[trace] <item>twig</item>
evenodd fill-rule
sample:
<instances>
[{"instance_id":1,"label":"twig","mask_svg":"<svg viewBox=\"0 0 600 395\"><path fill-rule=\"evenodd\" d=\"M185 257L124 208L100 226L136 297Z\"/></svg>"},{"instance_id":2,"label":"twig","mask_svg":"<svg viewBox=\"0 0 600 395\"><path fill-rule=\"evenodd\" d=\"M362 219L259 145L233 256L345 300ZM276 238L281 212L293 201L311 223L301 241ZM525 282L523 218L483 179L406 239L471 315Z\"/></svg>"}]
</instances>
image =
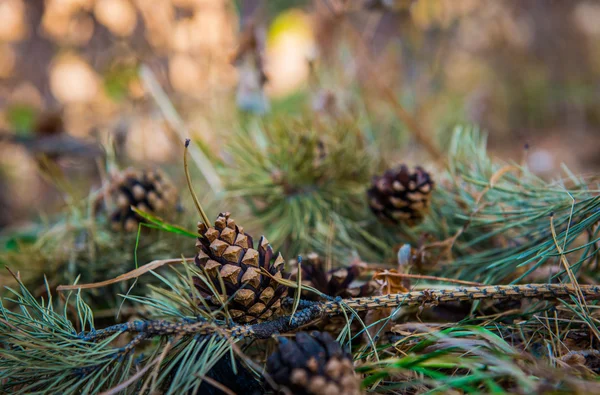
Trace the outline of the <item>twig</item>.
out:
<instances>
[{"instance_id":1,"label":"twig","mask_svg":"<svg viewBox=\"0 0 600 395\"><path fill-rule=\"evenodd\" d=\"M125 355L134 350L136 346L137 346L147 339L148 335L145 333L141 333L137 335L136 335L129 343L120 349L118 354L121 355Z\"/></svg>"},{"instance_id":2,"label":"twig","mask_svg":"<svg viewBox=\"0 0 600 395\"><path fill-rule=\"evenodd\" d=\"M141 65L139 74L144 85L156 102L170 126L179 136L182 141L190 137L190 132L185 124L170 101L167 95L160 85L151 69L145 65ZM223 190L222 182L210 160L206 156L198 146L194 144L190 148L190 155L203 175L213 191L218 194Z\"/></svg>"},{"instance_id":3,"label":"twig","mask_svg":"<svg viewBox=\"0 0 600 395\"><path fill-rule=\"evenodd\" d=\"M350 299L344 300L347 306L357 311L364 311L383 308L405 306L429 306L454 302L487 299L501 300L506 299L551 298L558 298L571 295L576 295L580 293L585 297L592 299L600 299L600 285L581 285L577 287L571 284L523 284L521 285L505 285L474 287L460 287L437 290L433 289L427 290ZM323 308L323 313L329 315L341 314L340 307L336 304L329 302Z\"/></svg>"},{"instance_id":4,"label":"twig","mask_svg":"<svg viewBox=\"0 0 600 395\"><path fill-rule=\"evenodd\" d=\"M369 76L369 80L382 91L386 99L390 102L397 117L402 121L416 141L422 145L435 160L443 161L444 157L442 150L439 149L413 115L405 109L388 83L381 80L381 77L376 64L369 55L369 50L364 40L363 35L356 25L351 22L350 26L358 37L357 42L363 53L368 55L362 57L368 66L364 68Z\"/></svg>"},{"instance_id":5,"label":"twig","mask_svg":"<svg viewBox=\"0 0 600 395\"><path fill-rule=\"evenodd\" d=\"M137 321L114 325L101 330L89 332L81 337L85 341L93 341L103 339L115 333L144 333L150 336L156 336L204 334L213 334L218 333L227 334L234 338L247 338L251 337L264 339L268 338L277 333L289 332L321 316L323 312L323 303L314 303L313 305L302 310L291 316L286 316L270 321L252 325L242 325L229 328L218 327L218 325L204 321L199 321L190 323L186 322L173 322L165 320Z\"/></svg>"},{"instance_id":6,"label":"twig","mask_svg":"<svg viewBox=\"0 0 600 395\"><path fill-rule=\"evenodd\" d=\"M600 300L600 285L580 285L577 290L573 284L525 284L523 285L508 285L473 287L460 287L439 290L435 289L350 299L319 302L302 301L301 306L307 306L292 316L286 316L270 321L252 325L240 325L227 328L220 327L213 323L204 321L192 322L171 322L166 320L138 321L115 325L98 331L90 332L81 337L86 341L93 341L105 338L115 333L123 333L127 332L144 333L148 336L159 336L203 334L227 334L233 338L250 338L267 339L276 334L293 331L311 321L324 316L333 316L343 314L348 308L357 312L387 308L397 308L403 306L421 306L425 307L454 302L488 299L498 300L536 298L560 298L580 293L586 298Z\"/></svg>"}]
</instances>

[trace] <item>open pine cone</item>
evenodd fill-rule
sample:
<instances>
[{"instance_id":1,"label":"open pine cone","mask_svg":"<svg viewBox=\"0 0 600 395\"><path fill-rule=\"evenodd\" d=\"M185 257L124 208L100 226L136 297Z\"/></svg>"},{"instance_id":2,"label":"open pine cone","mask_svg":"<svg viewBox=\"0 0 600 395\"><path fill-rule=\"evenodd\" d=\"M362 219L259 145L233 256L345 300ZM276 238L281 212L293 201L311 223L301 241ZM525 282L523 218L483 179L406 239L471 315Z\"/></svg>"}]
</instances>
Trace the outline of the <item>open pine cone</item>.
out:
<instances>
[{"instance_id":1,"label":"open pine cone","mask_svg":"<svg viewBox=\"0 0 600 395\"><path fill-rule=\"evenodd\" d=\"M377 295L382 285L372 279L360 284L357 281L365 269L365 263L355 263L347 267L339 267L327 271L324 262L317 253L310 253L302 262L302 285L312 287L324 294L334 298L339 297L344 299L354 297L363 297ZM320 330L338 334L347 324L347 320L343 316L323 317L314 327ZM318 294L307 289L303 289L301 297L306 300L312 300L316 301L320 298ZM292 273L290 279L293 281L297 279L298 267L292 269ZM362 329L358 321L353 321L353 328L359 331ZM364 317L364 313L359 313L360 317Z\"/></svg>"},{"instance_id":2,"label":"open pine cone","mask_svg":"<svg viewBox=\"0 0 600 395\"><path fill-rule=\"evenodd\" d=\"M233 296L228 305L228 311L235 322L250 324L264 321L282 314L281 301L287 294L287 288L275 281L283 277L284 260L280 253L275 257L273 251L264 235L260 239L255 250L252 237L244 233L243 228L237 225L228 213L220 213L213 227L208 228L204 223L198 223L199 237L196 244L197 252L195 259L195 264L206 272L214 290L221 294L221 300L226 301ZM209 286L199 278L195 278L195 285L208 303L218 309L223 306ZM219 275L222 279L225 287L224 293L220 285ZM273 278L261 272L261 267L269 272Z\"/></svg>"},{"instance_id":3,"label":"open pine cone","mask_svg":"<svg viewBox=\"0 0 600 395\"><path fill-rule=\"evenodd\" d=\"M302 283L303 285L312 287L325 294L332 297L340 297L344 298L368 296L374 293L377 287L375 282L369 281L364 284L358 286L354 284L364 270L364 264L358 263L353 264L348 267L335 268L327 272L324 262L318 254L310 252L302 262ZM320 296L305 289L302 293L302 299L315 300ZM297 267L294 273L293 271L290 279L295 281L297 274Z\"/></svg>"},{"instance_id":4,"label":"open pine cone","mask_svg":"<svg viewBox=\"0 0 600 395\"><path fill-rule=\"evenodd\" d=\"M304 331L296 334L295 340L281 337L279 347L267 360L267 371L283 393L303 395L356 395L361 394L360 381L354 370L351 355L344 351L340 345L327 332L314 332L310 335Z\"/></svg>"},{"instance_id":5,"label":"open pine cone","mask_svg":"<svg viewBox=\"0 0 600 395\"><path fill-rule=\"evenodd\" d=\"M138 230L138 225L143 219L132 210L131 206L135 207L141 211L154 215L161 215L173 213L177 210L178 200L178 193L176 188L165 174L158 169L150 170L139 170L130 168L112 177L107 192L112 197L113 209L110 216L113 229L131 232Z\"/></svg>"},{"instance_id":6,"label":"open pine cone","mask_svg":"<svg viewBox=\"0 0 600 395\"><path fill-rule=\"evenodd\" d=\"M418 166L410 170L405 164L399 167L388 170L382 175L374 178L371 187L367 192L370 207L374 214L385 222L400 223L405 223L410 226L414 225L422 220L429 207L431 192L435 185L428 172Z\"/></svg>"}]
</instances>

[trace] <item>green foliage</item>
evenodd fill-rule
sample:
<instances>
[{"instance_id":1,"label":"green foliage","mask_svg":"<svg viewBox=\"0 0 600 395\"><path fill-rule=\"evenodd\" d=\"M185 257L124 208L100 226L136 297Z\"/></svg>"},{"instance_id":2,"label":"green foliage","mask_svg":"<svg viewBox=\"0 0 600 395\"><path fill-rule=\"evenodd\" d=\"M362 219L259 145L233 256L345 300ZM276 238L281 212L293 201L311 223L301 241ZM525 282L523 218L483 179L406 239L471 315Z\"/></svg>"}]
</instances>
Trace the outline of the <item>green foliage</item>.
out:
<instances>
[{"instance_id":1,"label":"green foliage","mask_svg":"<svg viewBox=\"0 0 600 395\"><path fill-rule=\"evenodd\" d=\"M95 196L91 195L88 200L67 206L64 211L46 222L37 223L20 235L7 236L0 247L0 264L18 273L23 282L34 291L34 295L44 295L46 291L42 285L46 276L51 290L59 285L67 285L75 283L91 283L113 278L136 268L141 261L142 264L153 260L171 258L182 253L192 255L194 251L194 242L189 240L196 235L180 226L169 224L148 214L141 215L150 223L141 226L138 233L114 232L106 216L94 214ZM93 297L93 306L95 310L107 309L103 314L107 316L115 315L119 306L117 294L128 292L132 283L122 282L109 287L99 288L89 291ZM10 284L14 282L6 270L0 277L2 284Z\"/></svg>"},{"instance_id":2,"label":"green foliage","mask_svg":"<svg viewBox=\"0 0 600 395\"><path fill-rule=\"evenodd\" d=\"M11 297L4 299L0 311L0 387L2 391L18 394L45 393L51 392L68 394L93 393L111 389L120 393L136 393L161 390L171 393L197 392L205 376L226 353L231 352L231 346L237 341L218 336L183 336L176 337L162 336L151 342L145 342L146 336L139 335L130 340L127 345L119 347L115 343L122 333L117 332L101 340L88 340L81 334L94 332L94 320L92 308L85 303L80 293L68 297L62 308L52 299L50 289L46 290L49 300L38 300L18 281L19 290L10 289ZM189 290L190 283L172 282L161 276L163 283L163 303L171 303L170 308L183 312L190 307L189 302L172 296ZM12 310L5 305L6 301L18 305L20 309Z\"/></svg>"},{"instance_id":3,"label":"green foliage","mask_svg":"<svg viewBox=\"0 0 600 395\"><path fill-rule=\"evenodd\" d=\"M356 370L366 375L363 384L366 388L375 387L375 393L389 393L395 391L402 393L444 394L453 391L470 394L483 394L537 393L551 388L559 393L577 393L587 386L585 381L573 374L568 374L563 370L553 367L512 345L500 336L503 331L498 327L493 325L488 328L468 325L459 325L438 329L406 337L394 344L397 349L406 349L404 356L389 358L363 365Z\"/></svg>"},{"instance_id":4,"label":"green foliage","mask_svg":"<svg viewBox=\"0 0 600 395\"><path fill-rule=\"evenodd\" d=\"M426 233L434 240L429 249L438 265L435 270L443 276L496 284L507 280L517 282L543 265L562 265L560 260L563 253L574 272L592 268L585 266L597 258L600 235L597 225L600 220L600 198L596 180L575 177L567 171L567 178L551 181L545 181L535 176L525 167L515 164L506 164L490 159L486 152L486 141L482 134L473 129L457 128L449 149L449 169L438 182L433 197L432 211L427 221L412 232L413 237Z\"/></svg>"},{"instance_id":5,"label":"green foliage","mask_svg":"<svg viewBox=\"0 0 600 395\"><path fill-rule=\"evenodd\" d=\"M243 336L227 336L231 328L218 312L203 309L193 281L207 277L193 264L182 264L183 270L175 268L172 276L154 273L158 281L148 296L125 296L137 309L146 311L150 319L163 319L165 324L177 325L160 332L161 325L154 324L155 333L129 329L143 326L144 322L115 325L116 330L95 329L93 309L83 301L83 292L67 296L64 303L55 302L48 289L48 301L36 299L21 283L0 306L0 380L2 391L20 394L39 393L50 390L68 394L85 392L138 393L157 391L171 394L201 391L206 379L222 360L229 364L228 377L233 377L243 364L260 373L261 367L246 357L250 351L262 361L263 344L245 340ZM512 317L498 315L502 319L474 318L453 324L413 324L413 333L400 330L399 339L372 352L373 336L367 342L361 341L360 333L354 334L353 343L363 343L356 348L357 371L364 376L363 385L375 392L446 393L452 389L474 394L487 393L540 393L549 388L559 391L598 391L598 386L582 371L562 370L551 362L561 357L569 331L580 331L594 322L575 321L575 317L590 318L582 306L564 301L563 305L575 314L564 311L552 325L540 325L540 317L547 322L554 313L549 310L550 304L535 304ZM197 329L212 328L211 332L177 332L187 324L203 324ZM540 343L545 345L545 353L540 356L534 353ZM383 320L388 321L398 310L384 314ZM349 323L339 336L344 339L350 329ZM358 320L364 324L357 314L341 309ZM11 310L4 302L19 307ZM549 342L554 336L557 342Z\"/></svg>"},{"instance_id":6,"label":"green foliage","mask_svg":"<svg viewBox=\"0 0 600 395\"><path fill-rule=\"evenodd\" d=\"M240 220L240 224L260 227L276 248L281 248L287 258L312 250L334 256L338 262L346 262L355 255L369 261L393 255L393 247L402 242L421 247L432 264L430 274L496 284L519 281L542 266L568 267L576 276L598 279L593 263L598 261L600 198L596 179L580 179L567 172L567 178L552 182L540 179L518 164L505 164L488 157L484 135L475 129L457 128L449 145L446 171L437 175L431 210L423 223L413 228L382 226L368 209L365 192L380 162L360 122L304 117L302 121L268 118L261 121L251 119L229 139L222 166L229 198L244 202L252 220ZM257 334L246 326L247 333L234 331L223 295L224 283L212 284L196 265L184 263L172 272L153 272L153 282L135 278L148 286L132 295L127 281L78 293L57 302L49 290L59 284L106 280L133 269L140 262L193 255L191 224L174 225L140 212L146 223L137 235L111 232L103 217L94 214L93 196L86 203L70 205L56 220L1 241L0 261L21 274L17 290L10 289L0 308L0 390L15 393L80 393L106 391L129 393L160 391L167 394L200 392L212 370L228 356L233 373L247 365L254 371L252 380L262 380L260 366L270 345L269 340L246 339L231 333ZM411 333L391 330L393 320L412 313L399 305L376 315L360 314L349 301L338 301L346 322L337 338L353 346L358 372L364 375L363 386L373 392L424 393L530 393L547 391L598 391L587 372L564 370L559 359L567 353L568 334L574 330L596 340L600 337L591 308L572 295L556 309L546 302L524 304L509 313L502 306L491 315L485 301L474 303L462 322L423 325L422 330ZM127 330L134 324L117 324L114 330L95 329L107 308L113 316L122 300L135 312L170 325L164 333ZM193 283L203 281L223 305L221 309L208 308ZM299 297L290 305L299 318L309 308ZM175 332L190 322L211 331ZM52 275L41 292L43 272ZM593 347L593 341L586 341L577 347Z\"/></svg>"},{"instance_id":7,"label":"green foliage","mask_svg":"<svg viewBox=\"0 0 600 395\"><path fill-rule=\"evenodd\" d=\"M109 357L114 351L106 348L113 339L109 337L103 341L96 344L88 344L78 338L75 326L66 316L66 311L56 310L52 298L38 302L21 283L18 291L10 290L14 296L4 299L0 310L2 314L0 342L3 346L0 350L0 375L4 391L10 391L16 393L41 393L45 390L67 393L75 393L84 388L90 389L101 383L103 377L109 380L115 377L109 366L113 359ZM77 297L77 323L81 329L93 329L91 309ZM79 380L77 372L100 366L100 371L105 374L90 375L89 380ZM5 307L5 300L20 305L20 310L12 311ZM130 364L132 359L128 358L125 364Z\"/></svg>"},{"instance_id":8,"label":"green foliage","mask_svg":"<svg viewBox=\"0 0 600 395\"><path fill-rule=\"evenodd\" d=\"M37 115L37 111L31 106L27 105L14 105L7 109L7 120L10 126L19 134L26 135L32 132L35 123Z\"/></svg>"},{"instance_id":9,"label":"green foliage","mask_svg":"<svg viewBox=\"0 0 600 395\"><path fill-rule=\"evenodd\" d=\"M147 221L146 227L150 227L156 229L169 233L186 236L192 238L197 238L197 233L189 231L182 227L177 225L170 224L165 222L159 218L148 213L142 211L132 206L132 210L142 218Z\"/></svg>"},{"instance_id":10,"label":"green foliage","mask_svg":"<svg viewBox=\"0 0 600 395\"><path fill-rule=\"evenodd\" d=\"M373 249L364 241L371 236L362 230L365 221L372 219L366 203L365 192L377 161L370 151L366 137L355 122L343 120L321 120L306 118L297 121L270 119L255 123L244 129L237 130L230 140L226 153L228 159L224 173L229 197L244 199L253 214L249 222L260 225L272 244L288 257L311 250L324 251L333 251L340 254L356 251L369 255Z\"/></svg>"}]
</instances>

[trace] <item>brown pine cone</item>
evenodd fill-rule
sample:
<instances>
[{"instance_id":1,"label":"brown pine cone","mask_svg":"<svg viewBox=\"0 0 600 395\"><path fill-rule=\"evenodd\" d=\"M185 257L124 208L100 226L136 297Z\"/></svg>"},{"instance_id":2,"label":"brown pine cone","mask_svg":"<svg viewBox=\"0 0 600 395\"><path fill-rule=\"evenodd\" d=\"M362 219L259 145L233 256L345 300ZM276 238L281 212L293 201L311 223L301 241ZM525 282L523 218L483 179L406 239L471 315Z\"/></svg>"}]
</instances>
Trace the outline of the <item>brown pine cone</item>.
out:
<instances>
[{"instance_id":1,"label":"brown pine cone","mask_svg":"<svg viewBox=\"0 0 600 395\"><path fill-rule=\"evenodd\" d=\"M279 390L285 393L303 395L355 395L362 394L359 377L355 374L351 355L343 350L341 346L327 332L314 332L310 335L304 331L296 334L295 340L280 337L280 343L277 350L267 359L267 372L280 387Z\"/></svg>"},{"instance_id":2,"label":"brown pine cone","mask_svg":"<svg viewBox=\"0 0 600 395\"><path fill-rule=\"evenodd\" d=\"M404 223L410 226L414 225L421 221L429 208L431 192L435 185L428 172L418 166L411 170L405 164L387 171L382 175L374 178L371 187L367 192L370 208L376 216L385 222L397 223Z\"/></svg>"},{"instance_id":3,"label":"brown pine cone","mask_svg":"<svg viewBox=\"0 0 600 395\"><path fill-rule=\"evenodd\" d=\"M318 254L310 252L302 262L302 284L314 288L328 296L345 298L367 296L373 294L377 288L377 284L373 281L369 281L361 285L356 285L354 281L358 280L365 267L363 263L356 263L346 267L337 268L327 271L324 263ZM303 290L302 295L302 299L315 300L319 299L319 295L307 290ZM297 277L297 266L292 272L290 279L294 281Z\"/></svg>"},{"instance_id":4,"label":"brown pine cone","mask_svg":"<svg viewBox=\"0 0 600 395\"><path fill-rule=\"evenodd\" d=\"M153 170L139 170L130 168L112 177L107 191L111 199L113 208L110 218L114 230L124 230L130 232L137 231L138 224L144 220L130 208L132 206L143 212L156 216L161 216L171 214L177 211L178 201L179 199L177 189L163 172L157 169Z\"/></svg>"},{"instance_id":5,"label":"brown pine cone","mask_svg":"<svg viewBox=\"0 0 600 395\"><path fill-rule=\"evenodd\" d=\"M284 260L280 253L276 256L264 235L260 239L256 250L254 247L252 237L244 233L243 228L237 225L228 213L220 213L213 227L208 228L203 222L198 224L199 236L196 246L198 252L195 258L195 264L206 271L211 287L199 278L195 278L195 284L206 301L216 310L222 308L222 304L216 296L214 290L220 294L223 301L229 300L228 311L235 322L252 324L273 318L282 314L281 301L287 294L287 288L274 280L283 278ZM274 278L260 272L262 268L269 272ZM219 277L223 280L225 290L221 289Z\"/></svg>"}]
</instances>

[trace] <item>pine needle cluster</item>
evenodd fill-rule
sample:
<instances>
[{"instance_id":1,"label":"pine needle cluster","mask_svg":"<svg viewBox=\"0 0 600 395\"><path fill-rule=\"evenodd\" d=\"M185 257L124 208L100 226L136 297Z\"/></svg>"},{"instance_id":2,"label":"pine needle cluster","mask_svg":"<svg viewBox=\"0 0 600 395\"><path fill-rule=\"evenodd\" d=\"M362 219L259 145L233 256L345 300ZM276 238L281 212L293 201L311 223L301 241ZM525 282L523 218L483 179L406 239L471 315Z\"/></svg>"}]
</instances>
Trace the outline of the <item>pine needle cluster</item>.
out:
<instances>
[{"instance_id":1,"label":"pine needle cluster","mask_svg":"<svg viewBox=\"0 0 600 395\"><path fill-rule=\"evenodd\" d=\"M247 203L252 215L250 221L259 225L276 249L280 249L287 257L313 250L337 250L341 245L346 252L362 246L357 241L359 224L370 216L365 200L365 192L377 161L370 148L366 134L352 120L336 119L327 120L311 117L298 120L269 118L243 129L237 130L231 139L226 152L227 159L224 172L229 196L233 198L241 198Z\"/></svg>"},{"instance_id":2,"label":"pine needle cluster","mask_svg":"<svg viewBox=\"0 0 600 395\"><path fill-rule=\"evenodd\" d=\"M90 283L112 278L134 269L140 264L157 259L172 258L173 248L185 254L192 254L193 248L190 244L190 238L196 236L180 227L167 224L146 213L139 212L139 215L145 217L145 222L134 232L121 232L113 230L110 218L104 215L95 215L94 210L96 196L93 192L85 201L70 204L61 212L44 222L34 223L31 227L1 238L0 265L7 267L17 274L23 283L37 296L45 295L47 291L45 281L50 289L75 283ZM112 286L92 290L89 295L93 300L92 304L98 315L108 318L116 314L121 298L117 295L127 293L133 283L119 283ZM0 276L0 280L3 285L15 285L14 279L5 268Z\"/></svg>"},{"instance_id":3,"label":"pine needle cluster","mask_svg":"<svg viewBox=\"0 0 600 395\"><path fill-rule=\"evenodd\" d=\"M443 276L492 284L509 281L516 283L539 271L540 267L553 268L541 281L550 281L554 278L566 278L567 272L585 272L597 279L593 273L599 252L596 244L600 239L598 224L600 220L600 200L598 180L576 176L565 169L566 177L549 181L541 179L530 172L526 166L491 159L487 152L485 136L476 129L459 127L455 131L449 150L447 172L441 176L433 195L432 210L427 220L422 226L409 231L411 238L424 240L422 250L430 260L430 269Z\"/></svg>"}]
</instances>

